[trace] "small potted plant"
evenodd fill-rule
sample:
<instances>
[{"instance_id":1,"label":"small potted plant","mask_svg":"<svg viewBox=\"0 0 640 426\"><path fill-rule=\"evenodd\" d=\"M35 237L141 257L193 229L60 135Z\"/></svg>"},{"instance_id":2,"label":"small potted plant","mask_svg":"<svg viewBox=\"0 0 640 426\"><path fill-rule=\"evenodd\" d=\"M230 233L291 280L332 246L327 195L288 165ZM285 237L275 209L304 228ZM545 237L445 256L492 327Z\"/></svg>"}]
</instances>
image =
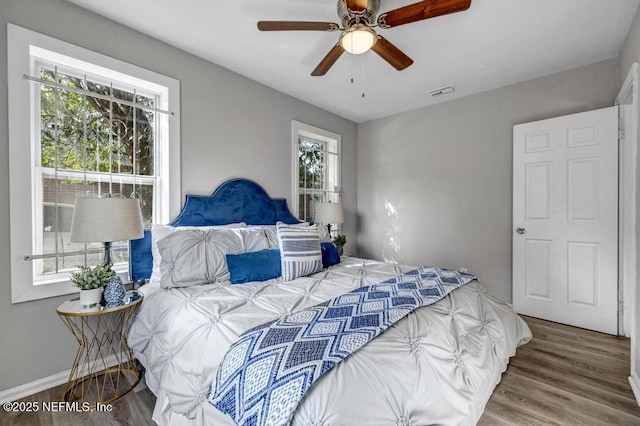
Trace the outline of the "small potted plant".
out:
<instances>
[{"instance_id":1,"label":"small potted plant","mask_svg":"<svg viewBox=\"0 0 640 426\"><path fill-rule=\"evenodd\" d=\"M339 234L333 239L333 243L334 243L338 250L338 252L342 257L343 253L343 249L344 245L346 245L347 241L347 237L343 234Z\"/></svg>"},{"instance_id":2,"label":"small potted plant","mask_svg":"<svg viewBox=\"0 0 640 426\"><path fill-rule=\"evenodd\" d=\"M84 307L91 307L100 303L104 286L108 284L111 278L115 276L115 272L111 268L111 263L106 264L100 264L94 267L83 266L79 266L79 271L72 274L71 279L72 284L80 288L80 304Z\"/></svg>"}]
</instances>

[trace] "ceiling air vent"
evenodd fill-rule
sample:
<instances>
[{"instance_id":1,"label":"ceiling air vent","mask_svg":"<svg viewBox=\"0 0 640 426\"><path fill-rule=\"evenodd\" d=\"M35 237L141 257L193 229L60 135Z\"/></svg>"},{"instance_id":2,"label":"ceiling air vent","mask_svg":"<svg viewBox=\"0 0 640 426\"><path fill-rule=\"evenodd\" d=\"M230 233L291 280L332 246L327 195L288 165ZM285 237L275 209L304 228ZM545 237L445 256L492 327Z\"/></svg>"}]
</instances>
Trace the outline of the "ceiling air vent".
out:
<instances>
[{"instance_id":1,"label":"ceiling air vent","mask_svg":"<svg viewBox=\"0 0 640 426\"><path fill-rule=\"evenodd\" d=\"M426 92L428 93L434 97L449 94L455 92L455 88L451 85L437 89Z\"/></svg>"}]
</instances>

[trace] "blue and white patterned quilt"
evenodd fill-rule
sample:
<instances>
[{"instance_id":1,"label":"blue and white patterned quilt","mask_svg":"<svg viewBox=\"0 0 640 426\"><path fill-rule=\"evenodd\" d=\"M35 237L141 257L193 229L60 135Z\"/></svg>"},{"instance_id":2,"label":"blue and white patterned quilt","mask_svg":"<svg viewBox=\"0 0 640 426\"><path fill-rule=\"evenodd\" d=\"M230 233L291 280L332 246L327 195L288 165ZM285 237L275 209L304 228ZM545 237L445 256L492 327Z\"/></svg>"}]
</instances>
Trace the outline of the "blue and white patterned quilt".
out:
<instances>
[{"instance_id":1,"label":"blue and white patterned quilt","mask_svg":"<svg viewBox=\"0 0 640 426\"><path fill-rule=\"evenodd\" d=\"M211 386L209 400L213 406L230 416L238 425L283 425L289 423L299 402L313 383L338 363L415 309L435 303L457 288L475 279L474 275L439 268L421 267L378 284L363 287L250 330L243 334L238 341L231 346L219 368L215 385Z\"/></svg>"}]
</instances>

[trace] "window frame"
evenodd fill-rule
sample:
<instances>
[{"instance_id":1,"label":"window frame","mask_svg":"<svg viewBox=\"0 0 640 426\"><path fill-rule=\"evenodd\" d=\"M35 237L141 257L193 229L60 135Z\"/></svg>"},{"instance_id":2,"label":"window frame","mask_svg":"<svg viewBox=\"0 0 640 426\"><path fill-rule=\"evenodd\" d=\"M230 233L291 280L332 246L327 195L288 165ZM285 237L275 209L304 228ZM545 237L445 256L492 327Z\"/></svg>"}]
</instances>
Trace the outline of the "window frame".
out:
<instances>
[{"instance_id":1,"label":"window frame","mask_svg":"<svg viewBox=\"0 0 640 426\"><path fill-rule=\"evenodd\" d=\"M336 178L337 181L333 192L336 193L338 198L335 202L341 202L342 193L342 176L341 135L336 133L313 126L293 119L292 124L292 195L291 210L296 217L300 218L299 203L300 188L299 175L299 137L307 138L324 144L335 143L337 159L336 164L337 169Z\"/></svg>"},{"instance_id":2,"label":"window frame","mask_svg":"<svg viewBox=\"0 0 640 426\"><path fill-rule=\"evenodd\" d=\"M173 115L167 119L161 129L154 161L158 168L156 185L157 203L154 202L154 220L164 223L180 211L180 81L133 65L12 24L7 24L8 68L9 142L9 162L11 266L11 303L17 303L69 294L79 291L71 283L68 277L49 280L34 280L34 261L24 259L29 255L34 254L37 246L35 222L38 208L34 208L36 201L36 184L42 173L37 170L39 166L39 149L33 149L35 133L39 134L39 85L24 79L24 75L36 75L39 60L49 60L96 75L107 75L112 79L166 94L156 108L171 111ZM127 271L117 271L123 279L128 280Z\"/></svg>"}]
</instances>

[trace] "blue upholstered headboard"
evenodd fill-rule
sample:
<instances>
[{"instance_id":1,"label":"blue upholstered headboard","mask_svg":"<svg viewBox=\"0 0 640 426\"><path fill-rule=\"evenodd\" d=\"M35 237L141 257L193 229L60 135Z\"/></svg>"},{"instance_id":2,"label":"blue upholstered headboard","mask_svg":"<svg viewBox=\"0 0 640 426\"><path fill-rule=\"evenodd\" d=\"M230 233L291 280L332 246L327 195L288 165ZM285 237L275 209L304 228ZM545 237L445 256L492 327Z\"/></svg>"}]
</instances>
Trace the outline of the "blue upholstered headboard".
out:
<instances>
[{"instance_id":1,"label":"blue upholstered headboard","mask_svg":"<svg viewBox=\"0 0 640 426\"><path fill-rule=\"evenodd\" d=\"M272 199L261 186L254 182L246 179L232 179L222 184L209 196L187 195L182 211L170 225L175 226L205 226L222 225L231 223L244 222L250 225L273 225L279 221L292 224L300 221L290 213L285 199ZM145 230L144 238L130 241L129 275L132 281L147 279L151 276L152 267L151 234L150 230Z\"/></svg>"}]
</instances>

